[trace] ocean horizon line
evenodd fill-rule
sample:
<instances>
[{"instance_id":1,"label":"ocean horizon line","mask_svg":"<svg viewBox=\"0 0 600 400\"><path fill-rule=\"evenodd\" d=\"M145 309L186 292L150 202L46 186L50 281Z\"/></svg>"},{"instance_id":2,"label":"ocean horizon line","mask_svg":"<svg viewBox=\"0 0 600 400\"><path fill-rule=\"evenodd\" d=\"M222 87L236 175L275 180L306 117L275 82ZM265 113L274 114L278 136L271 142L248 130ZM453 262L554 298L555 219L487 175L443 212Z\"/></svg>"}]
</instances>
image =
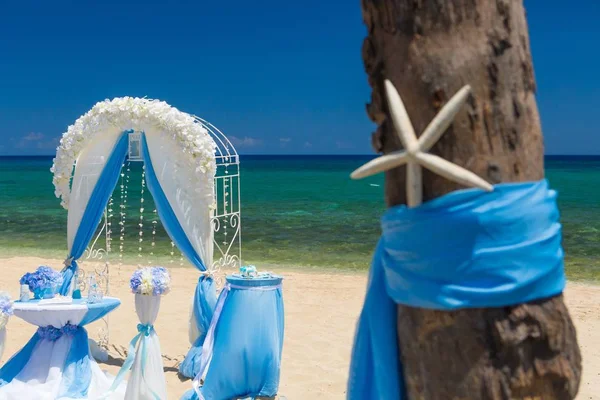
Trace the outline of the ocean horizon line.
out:
<instances>
[{"instance_id":1,"label":"ocean horizon line","mask_svg":"<svg viewBox=\"0 0 600 400\"><path fill-rule=\"evenodd\" d=\"M324 153L310 154L243 154L243 153L238 156L246 158L307 158L323 158L327 157L338 158L374 158L380 155L378 154L328 154ZM562 159L567 160L600 160L600 155L572 154L548 154L544 156L545 159L558 160ZM51 159L55 157L54 153L49 155L0 155L0 159Z\"/></svg>"}]
</instances>

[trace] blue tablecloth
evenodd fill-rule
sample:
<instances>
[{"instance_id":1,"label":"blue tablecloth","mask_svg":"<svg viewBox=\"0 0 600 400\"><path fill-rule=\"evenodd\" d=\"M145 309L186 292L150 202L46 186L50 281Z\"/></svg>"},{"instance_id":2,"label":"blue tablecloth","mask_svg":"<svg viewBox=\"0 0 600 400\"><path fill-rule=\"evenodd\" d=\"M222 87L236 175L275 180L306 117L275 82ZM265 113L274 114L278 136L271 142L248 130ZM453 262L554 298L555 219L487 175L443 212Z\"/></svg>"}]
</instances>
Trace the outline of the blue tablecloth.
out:
<instances>
[{"instance_id":1,"label":"blue tablecloth","mask_svg":"<svg viewBox=\"0 0 600 400\"><path fill-rule=\"evenodd\" d=\"M219 297L212 322L202 350L201 373L193 380L197 393L193 390L186 393L181 399L224 399L240 397L275 396L278 391L284 331L284 308L282 294L282 277L274 275L245 278L238 275L228 276L226 284ZM205 380L203 386L199 387L201 380Z\"/></svg>"},{"instance_id":2,"label":"blue tablecloth","mask_svg":"<svg viewBox=\"0 0 600 400\"><path fill-rule=\"evenodd\" d=\"M100 303L88 304L85 298L76 300L69 304L45 304L38 300L27 302L15 301L15 315L39 327L37 331L25 346L10 359L0 370L0 398L12 398L17 386L21 392L30 388L32 392L22 393L22 398L83 398L87 398L93 376L99 369L90 355L87 331L83 326L100 319L120 305L120 301L115 298L104 298ZM57 365L62 368L58 378L50 370ZM55 392L49 397L47 395L51 387Z\"/></svg>"}]
</instances>

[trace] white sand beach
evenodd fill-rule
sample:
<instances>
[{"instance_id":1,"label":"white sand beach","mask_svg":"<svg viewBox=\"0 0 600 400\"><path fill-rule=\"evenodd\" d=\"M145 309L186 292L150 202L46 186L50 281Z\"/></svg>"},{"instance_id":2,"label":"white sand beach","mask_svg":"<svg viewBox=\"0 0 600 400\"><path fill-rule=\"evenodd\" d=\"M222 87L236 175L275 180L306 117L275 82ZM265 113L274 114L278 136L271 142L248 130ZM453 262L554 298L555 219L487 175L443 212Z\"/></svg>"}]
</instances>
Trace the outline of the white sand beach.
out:
<instances>
[{"instance_id":1,"label":"white sand beach","mask_svg":"<svg viewBox=\"0 0 600 400\"><path fill-rule=\"evenodd\" d=\"M288 270L275 270L284 276L285 336L280 394L290 400L305 399L344 399L347 375L355 323L362 305L366 284L366 273L348 273L307 269L304 273L300 269ZM160 314L155 325L161 342L170 399L178 399L183 392L191 388L191 382L179 380L176 366L182 359L189 346L187 333L190 302L198 276L197 270L189 268L171 268L173 291L163 298ZM566 300L576 326L583 356L584 372L578 399L600 399L600 303L600 287L586 284L569 283L566 293ZM100 365L114 375L117 371L127 345L136 332L137 318L135 314L133 296L129 291L128 279L135 267L123 266L119 274L117 266L112 266L111 295L121 298L122 305L110 315L110 355L115 359ZM25 272L44 264L59 269L62 261L28 257L0 259L3 272L0 276L0 289L7 291L16 299L18 293L18 279ZM6 360L28 341L36 328L13 316L8 325L8 338L2 362ZM97 323L89 328L92 337L98 327Z\"/></svg>"}]
</instances>

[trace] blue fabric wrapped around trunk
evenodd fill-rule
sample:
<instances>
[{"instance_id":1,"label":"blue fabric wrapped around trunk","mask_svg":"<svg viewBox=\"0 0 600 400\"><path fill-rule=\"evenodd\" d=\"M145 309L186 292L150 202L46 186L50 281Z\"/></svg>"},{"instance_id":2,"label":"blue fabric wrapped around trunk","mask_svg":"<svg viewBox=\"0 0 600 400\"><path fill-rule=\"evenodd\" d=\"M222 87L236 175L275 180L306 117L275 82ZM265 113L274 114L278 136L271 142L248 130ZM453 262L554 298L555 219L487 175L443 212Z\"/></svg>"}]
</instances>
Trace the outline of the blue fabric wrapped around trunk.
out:
<instances>
[{"instance_id":1,"label":"blue fabric wrapped around trunk","mask_svg":"<svg viewBox=\"0 0 600 400\"><path fill-rule=\"evenodd\" d=\"M382 218L382 235L374 255L366 297L357 327L349 376L347 398L351 400L392 399L405 399L402 368L398 359L399 349L397 339L397 304L439 310L454 310L464 308L503 307L555 296L562 292L566 283L561 242L561 229L555 191L549 189L547 180L537 182L495 185L493 193L475 189L456 191L414 208L399 206L390 208Z\"/></svg>"}]
</instances>

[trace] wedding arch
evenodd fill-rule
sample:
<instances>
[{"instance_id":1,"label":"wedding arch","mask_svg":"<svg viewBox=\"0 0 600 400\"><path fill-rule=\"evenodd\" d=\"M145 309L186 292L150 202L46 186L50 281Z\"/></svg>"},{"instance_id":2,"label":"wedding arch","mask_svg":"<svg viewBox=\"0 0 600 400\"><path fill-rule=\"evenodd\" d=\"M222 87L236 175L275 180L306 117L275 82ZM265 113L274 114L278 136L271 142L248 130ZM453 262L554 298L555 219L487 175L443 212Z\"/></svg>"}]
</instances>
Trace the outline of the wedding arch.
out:
<instances>
[{"instance_id":1,"label":"wedding arch","mask_svg":"<svg viewBox=\"0 0 600 400\"><path fill-rule=\"evenodd\" d=\"M124 166L137 161L143 164L142 191L146 188L154 200L155 211L173 244L201 273L194 298L190 326L190 341L195 349L200 346L211 319L216 297L213 276L223 267L239 267L241 262L240 187L239 157L233 145L221 131L204 119L182 112L162 101L139 98L123 97L97 103L90 111L81 117L63 134L52 168L56 196L61 199L61 205L68 210L67 227L67 243L68 253L63 271L64 283L60 294L70 293L73 289L73 276L85 274L78 261L93 259L101 260L102 268L91 271L98 278L105 293L109 292L109 257L115 246L111 244L118 233L123 240L124 225L118 226L112 219L116 205L112 197L116 187L120 186L121 200L127 193ZM99 343L108 344L108 320L99 334ZM120 216L124 215L123 209L118 209Z\"/></svg>"}]
</instances>

